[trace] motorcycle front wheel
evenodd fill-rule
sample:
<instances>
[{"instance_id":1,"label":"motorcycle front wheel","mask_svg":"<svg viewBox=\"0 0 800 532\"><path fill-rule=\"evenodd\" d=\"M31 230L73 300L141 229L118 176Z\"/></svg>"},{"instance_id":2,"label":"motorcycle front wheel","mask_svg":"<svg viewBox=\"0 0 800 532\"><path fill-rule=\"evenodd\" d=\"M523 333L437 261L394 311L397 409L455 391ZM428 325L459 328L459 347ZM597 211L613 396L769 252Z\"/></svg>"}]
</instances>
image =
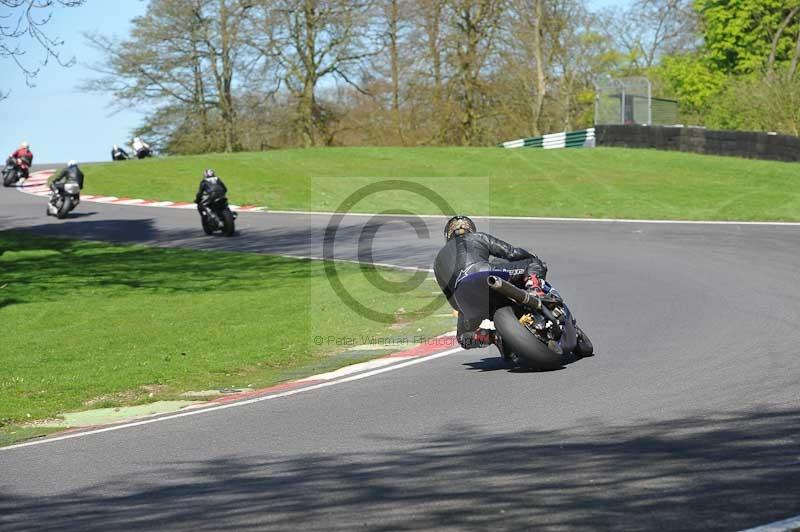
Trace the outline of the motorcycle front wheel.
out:
<instances>
[{"instance_id":1,"label":"motorcycle front wheel","mask_svg":"<svg viewBox=\"0 0 800 532\"><path fill-rule=\"evenodd\" d=\"M201 222L203 230L204 231L206 235L212 235L214 230L208 218L208 216L201 214Z\"/></svg>"},{"instance_id":2,"label":"motorcycle front wheel","mask_svg":"<svg viewBox=\"0 0 800 532\"><path fill-rule=\"evenodd\" d=\"M507 306L499 309L495 312L493 321L497 331L502 339L503 344L514 353L521 363L528 368L545 371L558 369L562 367L561 356L551 350L521 323L515 313L512 306Z\"/></svg>"},{"instance_id":3,"label":"motorcycle front wheel","mask_svg":"<svg viewBox=\"0 0 800 532\"><path fill-rule=\"evenodd\" d=\"M13 185L17 180L15 178L15 174L14 170L9 172L5 172L4 175L3 180L3 184L5 187L9 187Z\"/></svg>"},{"instance_id":4,"label":"motorcycle front wheel","mask_svg":"<svg viewBox=\"0 0 800 532\"><path fill-rule=\"evenodd\" d=\"M69 197L64 198L60 208L58 210L56 215L58 219L62 219L66 217L68 213L72 210L73 206L72 204L73 200Z\"/></svg>"}]
</instances>

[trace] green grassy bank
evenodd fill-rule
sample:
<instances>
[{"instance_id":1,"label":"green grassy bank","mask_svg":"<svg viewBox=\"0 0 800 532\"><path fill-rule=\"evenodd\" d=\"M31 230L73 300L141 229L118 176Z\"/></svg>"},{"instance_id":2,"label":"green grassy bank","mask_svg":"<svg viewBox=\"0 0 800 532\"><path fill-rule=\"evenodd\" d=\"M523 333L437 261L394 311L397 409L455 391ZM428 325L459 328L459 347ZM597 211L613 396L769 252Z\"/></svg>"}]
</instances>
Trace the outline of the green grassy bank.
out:
<instances>
[{"instance_id":1,"label":"green grassy bank","mask_svg":"<svg viewBox=\"0 0 800 532\"><path fill-rule=\"evenodd\" d=\"M800 221L800 164L634 149L587 149L557 150L478 148L322 148L318 149L175 157L86 166L88 193L154 199L191 201L203 169L212 166L228 184L232 203L262 205L275 209L304 210L334 210L358 188L381 179L409 179L442 196L456 212L497 215L618 218ZM439 213L439 208L430 201L430 194L393 191L373 194L354 206L353 211L374 212L403 208L422 213Z\"/></svg>"},{"instance_id":2,"label":"green grassy bank","mask_svg":"<svg viewBox=\"0 0 800 532\"><path fill-rule=\"evenodd\" d=\"M226 387L259 387L327 370L370 357L368 351L348 357L330 357L356 344L384 338L434 336L454 327L446 304L425 318L414 312L432 301L435 283L428 280L406 292L388 295L374 287L355 264L336 264L341 281L354 298L368 307L395 317L391 323L377 322L348 308L330 288L322 262L289 259L259 254L212 252L114 245L37 237L17 232L0 232L0 321L4 331L0 349L0 427L47 419L64 412L177 398L181 392ZM408 279L408 272L380 271L390 282Z\"/></svg>"}]
</instances>

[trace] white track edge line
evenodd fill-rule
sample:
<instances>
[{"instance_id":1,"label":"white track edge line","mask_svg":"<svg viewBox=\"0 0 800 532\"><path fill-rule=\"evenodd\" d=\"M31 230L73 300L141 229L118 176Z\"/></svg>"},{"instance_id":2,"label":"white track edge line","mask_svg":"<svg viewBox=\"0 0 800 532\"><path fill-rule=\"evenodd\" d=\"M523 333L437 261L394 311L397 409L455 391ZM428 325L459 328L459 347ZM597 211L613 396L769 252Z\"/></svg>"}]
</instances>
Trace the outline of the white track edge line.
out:
<instances>
[{"instance_id":1,"label":"white track edge line","mask_svg":"<svg viewBox=\"0 0 800 532\"><path fill-rule=\"evenodd\" d=\"M798 529L800 528L800 515L799 515L782 520L774 522L748 529L741 531L742 532L787 532Z\"/></svg>"},{"instance_id":2,"label":"white track edge line","mask_svg":"<svg viewBox=\"0 0 800 532\"><path fill-rule=\"evenodd\" d=\"M718 225L745 225L768 226L800 226L800 222L741 221L711 220L672 220L652 219L598 218L553 217L517 216L476 215L470 217L477 220L517 221L564 222L603 223L667 224ZM406 218L417 218L438 219L447 218L448 215L421 214L417 215L376 213L362 213L354 212L342 213L323 211L308 211L270 210L261 211L262 214L272 214L310 216L332 216L373 217Z\"/></svg>"},{"instance_id":3,"label":"white track edge line","mask_svg":"<svg viewBox=\"0 0 800 532\"><path fill-rule=\"evenodd\" d=\"M415 358L404 362L331 381L324 382L297 389L229 403L186 411L174 414L148 419L82 432L27 442L0 448L0 452L76 438L133 427L156 423L179 418L191 416L244 406L268 400L280 398L348 382L359 380L446 356L462 351L462 348L458 347L434 354Z\"/></svg>"}]
</instances>

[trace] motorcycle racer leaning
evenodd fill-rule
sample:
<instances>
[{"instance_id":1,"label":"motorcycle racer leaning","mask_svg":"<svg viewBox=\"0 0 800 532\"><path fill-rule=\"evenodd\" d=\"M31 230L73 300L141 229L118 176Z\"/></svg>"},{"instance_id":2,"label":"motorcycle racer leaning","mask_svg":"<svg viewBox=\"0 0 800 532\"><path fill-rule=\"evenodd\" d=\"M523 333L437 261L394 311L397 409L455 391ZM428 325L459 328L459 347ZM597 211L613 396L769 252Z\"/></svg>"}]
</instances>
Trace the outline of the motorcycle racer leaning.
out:
<instances>
[{"instance_id":1,"label":"motorcycle racer leaning","mask_svg":"<svg viewBox=\"0 0 800 532\"><path fill-rule=\"evenodd\" d=\"M212 169L206 169L204 173L199 185L194 202L197 206L198 212L203 213L204 205L227 194L227 188L223 181L218 177Z\"/></svg>"},{"instance_id":2,"label":"motorcycle racer leaning","mask_svg":"<svg viewBox=\"0 0 800 532\"><path fill-rule=\"evenodd\" d=\"M111 155L112 161L123 161L129 159L129 155L124 149L120 147L113 143L111 151Z\"/></svg>"},{"instance_id":3,"label":"motorcycle racer leaning","mask_svg":"<svg viewBox=\"0 0 800 532\"><path fill-rule=\"evenodd\" d=\"M21 146L8 157L7 164L12 163L23 171L22 179L27 179L29 176L29 171L33 161L34 156L30 150L30 146L27 141L23 141L20 145Z\"/></svg>"},{"instance_id":4,"label":"motorcycle racer leaning","mask_svg":"<svg viewBox=\"0 0 800 532\"><path fill-rule=\"evenodd\" d=\"M84 183L84 175L78 166L76 161L71 160L66 167L62 169L60 173L53 175L48 181L48 185L52 192L64 195L64 185L67 183L77 183L82 191Z\"/></svg>"},{"instance_id":5,"label":"motorcycle racer leaning","mask_svg":"<svg viewBox=\"0 0 800 532\"><path fill-rule=\"evenodd\" d=\"M149 145L141 139L139 137L135 137L131 145L137 158L141 159L152 156L152 151Z\"/></svg>"},{"instance_id":6,"label":"motorcycle racer leaning","mask_svg":"<svg viewBox=\"0 0 800 532\"><path fill-rule=\"evenodd\" d=\"M481 323L467 319L453 296L458 282L467 275L480 271L495 270L507 271L510 275L509 282L532 291L538 295L543 295L544 279L547 273L547 266L540 258L524 249L516 247L487 233L477 232L474 222L466 216L455 216L447 222L444 231L446 244L439 252L434 263L434 273L438 284L451 305L458 312L457 339L460 345L466 349L490 346L496 341L493 331L479 328Z\"/></svg>"}]
</instances>

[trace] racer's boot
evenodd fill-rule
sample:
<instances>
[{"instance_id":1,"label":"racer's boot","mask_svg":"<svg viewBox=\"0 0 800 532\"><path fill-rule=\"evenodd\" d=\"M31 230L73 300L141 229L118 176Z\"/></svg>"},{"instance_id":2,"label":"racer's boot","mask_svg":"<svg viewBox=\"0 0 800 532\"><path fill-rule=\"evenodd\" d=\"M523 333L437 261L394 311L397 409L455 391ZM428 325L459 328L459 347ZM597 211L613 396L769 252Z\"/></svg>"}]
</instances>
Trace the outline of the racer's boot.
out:
<instances>
[{"instance_id":1,"label":"racer's boot","mask_svg":"<svg viewBox=\"0 0 800 532\"><path fill-rule=\"evenodd\" d=\"M496 336L494 331L487 329L479 328L478 330L462 333L458 338L459 344L466 349L470 349L486 347L494 345Z\"/></svg>"}]
</instances>

